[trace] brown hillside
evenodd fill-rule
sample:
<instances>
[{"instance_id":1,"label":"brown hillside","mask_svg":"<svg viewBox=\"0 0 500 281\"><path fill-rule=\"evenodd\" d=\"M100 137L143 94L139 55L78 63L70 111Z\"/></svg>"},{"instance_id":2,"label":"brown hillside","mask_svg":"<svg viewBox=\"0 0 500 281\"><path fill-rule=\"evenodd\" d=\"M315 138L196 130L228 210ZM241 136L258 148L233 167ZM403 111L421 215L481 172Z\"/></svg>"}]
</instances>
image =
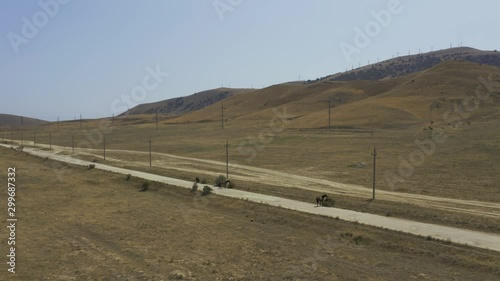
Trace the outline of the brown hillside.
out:
<instances>
[{"instance_id":1,"label":"brown hillside","mask_svg":"<svg viewBox=\"0 0 500 281\"><path fill-rule=\"evenodd\" d=\"M32 126L41 125L49 122L42 120L33 118L17 116L18 115L0 114L0 127L10 127L23 126L21 125L28 126Z\"/></svg>"},{"instance_id":2,"label":"brown hillside","mask_svg":"<svg viewBox=\"0 0 500 281\"><path fill-rule=\"evenodd\" d=\"M290 119L288 126L298 128L324 127L328 125L328 98L332 103L332 118L334 126L353 126L396 127L417 124L426 124L431 121L439 122L444 112L467 97L474 94L475 88L481 84L478 78L491 76L494 81L500 81L500 70L496 67L466 62L448 61L424 71L400 77L378 81L333 81L310 84L294 83L281 84L253 92L228 98L223 101L225 112L225 117L229 122L235 118L245 120L270 119L273 115L272 110L285 106ZM222 102L218 102L201 110L170 120L175 123L216 121L220 119ZM500 105L497 97L491 99L473 114L478 118L494 114L496 108Z\"/></svg>"},{"instance_id":3,"label":"brown hillside","mask_svg":"<svg viewBox=\"0 0 500 281\"><path fill-rule=\"evenodd\" d=\"M209 90L201 92L185 97L180 97L147 104L142 104L135 107L120 115L121 116L129 115L152 114L158 112L159 114L168 116L184 114L201 109L212 104L237 94L246 93L253 91L253 89L241 89L219 88L217 89Z\"/></svg>"}]
</instances>

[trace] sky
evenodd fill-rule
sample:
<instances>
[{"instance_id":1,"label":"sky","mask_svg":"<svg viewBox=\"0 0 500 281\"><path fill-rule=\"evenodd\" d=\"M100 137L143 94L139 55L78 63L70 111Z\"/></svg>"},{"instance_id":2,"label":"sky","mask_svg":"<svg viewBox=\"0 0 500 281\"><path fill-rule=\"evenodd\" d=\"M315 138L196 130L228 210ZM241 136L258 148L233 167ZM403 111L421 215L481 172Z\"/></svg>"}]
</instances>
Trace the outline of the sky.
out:
<instances>
[{"instance_id":1,"label":"sky","mask_svg":"<svg viewBox=\"0 0 500 281\"><path fill-rule=\"evenodd\" d=\"M0 113L20 115L52 121L79 118L100 118L119 114L135 105L190 95L201 91L220 87L245 88L261 88L288 81L315 79L356 67L391 58L398 53L404 55L448 48L462 45L484 50L500 49L500 37L498 33L500 2L492 0L461 1L401 0L372 0L344 1L322 0L111 0L22 0L18 1L0 1Z\"/></svg>"}]
</instances>

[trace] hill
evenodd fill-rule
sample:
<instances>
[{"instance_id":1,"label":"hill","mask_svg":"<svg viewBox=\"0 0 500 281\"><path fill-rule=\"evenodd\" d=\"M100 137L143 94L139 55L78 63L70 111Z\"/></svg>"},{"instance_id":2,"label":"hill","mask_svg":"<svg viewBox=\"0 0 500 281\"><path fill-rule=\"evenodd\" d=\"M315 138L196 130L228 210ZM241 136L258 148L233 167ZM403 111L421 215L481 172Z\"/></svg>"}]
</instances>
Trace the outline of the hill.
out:
<instances>
[{"instance_id":1,"label":"hill","mask_svg":"<svg viewBox=\"0 0 500 281\"><path fill-rule=\"evenodd\" d=\"M200 92L189 96L170 99L157 102L139 105L120 115L120 116L129 115L154 114L157 112L162 115L172 116L184 114L198 110L234 95L253 91L253 89L241 89L219 88Z\"/></svg>"},{"instance_id":2,"label":"hill","mask_svg":"<svg viewBox=\"0 0 500 281\"><path fill-rule=\"evenodd\" d=\"M420 54L399 57L391 59L378 63L369 65L349 71L332 75L326 77L307 81L310 83L321 81L342 81L365 80L378 80L397 77L425 70L435 66L444 61L463 61L489 65L493 66L500 67L500 53L496 51L484 51L466 47L461 47L457 48L453 48Z\"/></svg>"},{"instance_id":3,"label":"hill","mask_svg":"<svg viewBox=\"0 0 500 281\"><path fill-rule=\"evenodd\" d=\"M32 126L41 125L49 122L43 120L32 118L14 115L4 114L0 114L0 127L10 127L23 126L21 125L28 126Z\"/></svg>"},{"instance_id":4,"label":"hill","mask_svg":"<svg viewBox=\"0 0 500 281\"><path fill-rule=\"evenodd\" d=\"M232 119L247 120L272 120L276 109L286 107L289 121L287 126L298 128L318 128L328 126L328 100L331 100L332 119L335 126L353 126L387 128L396 128L412 125L424 125L429 123L442 121L445 111L453 108L467 97L473 95L475 89L482 83L478 80L479 76L486 78L490 76L495 83L500 83L500 68L468 62L446 61L426 70L398 77L374 81L324 81L312 84L296 83L287 83L273 86L245 94L232 96L224 100L226 121L230 124ZM220 120L220 102L197 111L175 118L169 122L203 122ZM500 103L498 95L482 105L474 114L475 118L496 118Z\"/></svg>"}]
</instances>

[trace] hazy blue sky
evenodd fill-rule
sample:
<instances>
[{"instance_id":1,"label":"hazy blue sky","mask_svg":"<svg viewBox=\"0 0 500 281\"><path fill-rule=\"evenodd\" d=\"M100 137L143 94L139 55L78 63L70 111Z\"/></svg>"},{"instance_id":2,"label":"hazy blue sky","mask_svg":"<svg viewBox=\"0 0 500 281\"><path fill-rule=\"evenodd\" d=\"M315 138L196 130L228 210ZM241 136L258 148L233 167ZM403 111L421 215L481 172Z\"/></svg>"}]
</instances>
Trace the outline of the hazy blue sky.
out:
<instances>
[{"instance_id":1,"label":"hazy blue sky","mask_svg":"<svg viewBox=\"0 0 500 281\"><path fill-rule=\"evenodd\" d=\"M398 6L395 0L336 1L330 0L153 0L137 1L115 0L58 0L20 1L0 1L0 96L0 113L17 114L49 120L71 119L81 113L85 119L108 116L132 105L192 94L199 91L224 86L247 88L253 86L259 88L286 81L313 79L349 69L353 66L390 58L399 51L401 55L413 52L434 50L460 44L487 50L500 49L499 18L500 4L493 0L460 1L400 0ZM355 28L369 32L370 41L354 40L357 33ZM358 50L347 57L340 46L343 42ZM161 73L156 80L147 75L158 67ZM372 13L381 11L379 24ZM49 3L46 9L39 3Z\"/></svg>"}]
</instances>

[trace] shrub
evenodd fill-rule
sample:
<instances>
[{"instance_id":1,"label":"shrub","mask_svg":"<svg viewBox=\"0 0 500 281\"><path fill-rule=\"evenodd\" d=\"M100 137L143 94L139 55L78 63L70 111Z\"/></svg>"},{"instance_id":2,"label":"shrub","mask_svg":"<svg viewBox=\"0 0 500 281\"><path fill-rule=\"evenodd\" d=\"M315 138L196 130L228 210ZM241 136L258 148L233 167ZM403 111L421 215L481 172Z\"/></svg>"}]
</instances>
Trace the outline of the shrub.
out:
<instances>
[{"instance_id":1,"label":"shrub","mask_svg":"<svg viewBox=\"0 0 500 281\"><path fill-rule=\"evenodd\" d=\"M191 190L191 192L195 193L195 191L196 193L198 189L198 185L195 181L195 183L193 183Z\"/></svg>"},{"instance_id":2,"label":"shrub","mask_svg":"<svg viewBox=\"0 0 500 281\"><path fill-rule=\"evenodd\" d=\"M202 184L207 184L207 179L206 178L202 178L200 182Z\"/></svg>"},{"instance_id":3,"label":"shrub","mask_svg":"<svg viewBox=\"0 0 500 281\"><path fill-rule=\"evenodd\" d=\"M211 187L209 186L204 186L201 194L202 196L206 196L210 194L211 194L212 190L213 191Z\"/></svg>"},{"instance_id":4,"label":"shrub","mask_svg":"<svg viewBox=\"0 0 500 281\"><path fill-rule=\"evenodd\" d=\"M231 181L228 181L226 185L226 188L235 188L235 184Z\"/></svg>"},{"instance_id":5,"label":"shrub","mask_svg":"<svg viewBox=\"0 0 500 281\"><path fill-rule=\"evenodd\" d=\"M126 179L128 182L131 178L131 174L129 174L126 176Z\"/></svg>"},{"instance_id":6,"label":"shrub","mask_svg":"<svg viewBox=\"0 0 500 281\"><path fill-rule=\"evenodd\" d=\"M333 207L335 204L335 200L331 198L326 198L323 203L322 206L325 207Z\"/></svg>"},{"instance_id":7,"label":"shrub","mask_svg":"<svg viewBox=\"0 0 500 281\"><path fill-rule=\"evenodd\" d=\"M95 168L95 164L89 164L88 167L87 171L88 170L90 170Z\"/></svg>"},{"instance_id":8,"label":"shrub","mask_svg":"<svg viewBox=\"0 0 500 281\"><path fill-rule=\"evenodd\" d=\"M141 186L141 190L140 188L139 192L144 192L148 190L150 185L149 182L143 182Z\"/></svg>"},{"instance_id":9,"label":"shrub","mask_svg":"<svg viewBox=\"0 0 500 281\"><path fill-rule=\"evenodd\" d=\"M352 238L352 240L356 243L354 244L358 245L363 241L363 237L360 235L358 235Z\"/></svg>"},{"instance_id":10,"label":"shrub","mask_svg":"<svg viewBox=\"0 0 500 281\"><path fill-rule=\"evenodd\" d=\"M226 177L222 175L219 175L215 180L215 186L220 187L225 187L226 179Z\"/></svg>"}]
</instances>

